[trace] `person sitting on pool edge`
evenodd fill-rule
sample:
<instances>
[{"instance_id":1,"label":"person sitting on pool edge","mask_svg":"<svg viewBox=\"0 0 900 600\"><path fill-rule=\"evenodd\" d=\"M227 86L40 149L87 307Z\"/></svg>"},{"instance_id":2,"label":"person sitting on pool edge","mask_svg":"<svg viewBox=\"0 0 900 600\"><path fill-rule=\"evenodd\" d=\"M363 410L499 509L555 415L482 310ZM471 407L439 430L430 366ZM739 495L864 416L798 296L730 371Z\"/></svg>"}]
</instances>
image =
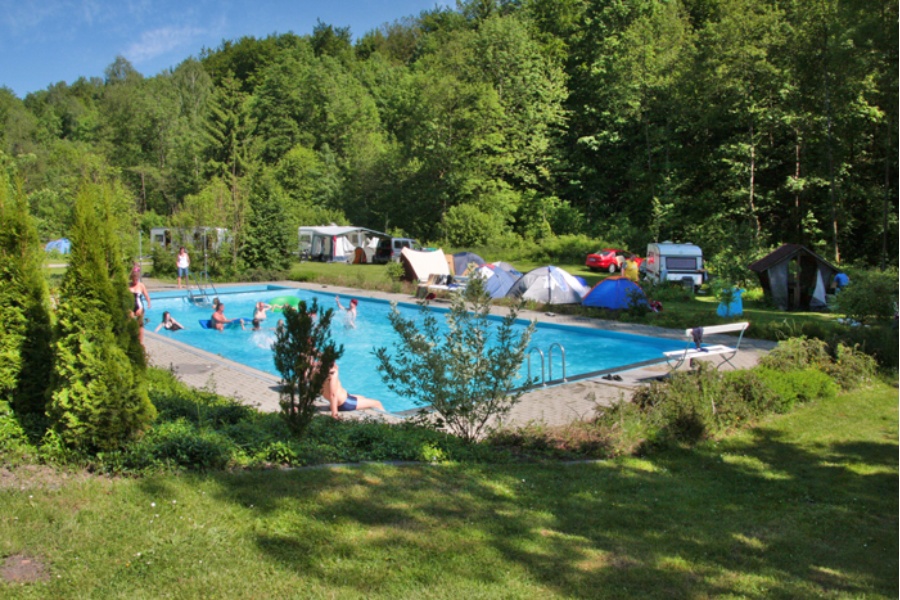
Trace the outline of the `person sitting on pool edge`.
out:
<instances>
[{"instance_id":1,"label":"person sitting on pool edge","mask_svg":"<svg viewBox=\"0 0 900 600\"><path fill-rule=\"evenodd\" d=\"M215 310L210 319L210 323L213 328L219 331L223 331L225 326L239 320L242 325L243 323L243 319L227 319L224 314L225 304L220 302L216 306Z\"/></svg>"},{"instance_id":2,"label":"person sitting on pool edge","mask_svg":"<svg viewBox=\"0 0 900 600\"><path fill-rule=\"evenodd\" d=\"M321 394L325 399L329 401L331 416L336 419L339 419L339 412L347 412L372 408L383 411L384 409L381 402L358 395L350 395L340 382L338 372L338 365L335 363L330 370L329 375L322 387Z\"/></svg>"}]
</instances>

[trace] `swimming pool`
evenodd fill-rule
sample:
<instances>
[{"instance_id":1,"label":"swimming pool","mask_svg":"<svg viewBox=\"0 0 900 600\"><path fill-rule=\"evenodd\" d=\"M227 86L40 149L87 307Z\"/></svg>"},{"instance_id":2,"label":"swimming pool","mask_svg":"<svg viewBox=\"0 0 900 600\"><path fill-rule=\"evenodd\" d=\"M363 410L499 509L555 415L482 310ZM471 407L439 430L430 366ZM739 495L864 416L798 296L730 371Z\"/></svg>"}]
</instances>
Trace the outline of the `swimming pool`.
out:
<instances>
[{"instance_id":1,"label":"swimming pool","mask_svg":"<svg viewBox=\"0 0 900 600\"><path fill-rule=\"evenodd\" d=\"M225 305L225 314L228 319L245 318L248 322L246 331L236 327L219 332L202 328L199 321L210 318L213 309L194 306L182 295L167 297L163 294L154 294L152 310L147 310L148 328L152 331L160 323L162 311L168 311L187 329L175 332L160 330L160 334L242 364L277 376L271 346L279 313L270 313L260 332L249 331L255 302L290 295L311 303L313 298L326 308L335 308L335 294L285 288L244 288L219 290L218 296ZM545 379L561 379L563 369L560 345L564 348L566 377L570 379L647 361L658 361L664 351L684 348L682 341L549 323L539 323L530 343L531 377L541 377L541 351L548 363L552 353L552 364L545 367ZM331 334L335 342L344 346L344 354L340 360L342 382L349 391L381 400L388 411L400 412L418 407L412 399L396 396L381 379L373 350L383 346L393 353L396 336L389 322L390 304L386 300L359 298L357 328L347 328L340 313L334 316ZM416 304L399 304L403 317L413 318L420 312ZM341 295L341 302L346 307L351 296ZM522 382L526 380L527 362L522 369ZM447 309L432 307L435 312L443 312ZM528 323L523 320L520 325L523 329Z\"/></svg>"}]
</instances>

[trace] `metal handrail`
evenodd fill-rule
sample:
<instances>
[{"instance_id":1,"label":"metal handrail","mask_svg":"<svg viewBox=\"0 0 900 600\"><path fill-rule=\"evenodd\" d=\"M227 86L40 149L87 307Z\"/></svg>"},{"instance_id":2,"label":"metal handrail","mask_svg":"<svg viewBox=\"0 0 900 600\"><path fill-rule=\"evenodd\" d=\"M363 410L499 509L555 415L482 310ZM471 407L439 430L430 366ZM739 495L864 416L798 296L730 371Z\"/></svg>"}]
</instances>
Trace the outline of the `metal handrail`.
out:
<instances>
[{"instance_id":1,"label":"metal handrail","mask_svg":"<svg viewBox=\"0 0 900 600\"><path fill-rule=\"evenodd\" d=\"M544 352L537 347L533 347L529 350L528 355L527 369L528 375L528 385L530 386L532 381L531 366L531 356L535 350L540 354L541 367L541 384L546 385L545 373L545 369Z\"/></svg>"},{"instance_id":2,"label":"metal handrail","mask_svg":"<svg viewBox=\"0 0 900 600\"><path fill-rule=\"evenodd\" d=\"M566 358L565 349L559 342L555 342L550 345L548 352L548 368L549 380L553 381L553 359L553 351L554 347L558 347L561 354L562 378L563 383L567 381L566 374Z\"/></svg>"}]
</instances>

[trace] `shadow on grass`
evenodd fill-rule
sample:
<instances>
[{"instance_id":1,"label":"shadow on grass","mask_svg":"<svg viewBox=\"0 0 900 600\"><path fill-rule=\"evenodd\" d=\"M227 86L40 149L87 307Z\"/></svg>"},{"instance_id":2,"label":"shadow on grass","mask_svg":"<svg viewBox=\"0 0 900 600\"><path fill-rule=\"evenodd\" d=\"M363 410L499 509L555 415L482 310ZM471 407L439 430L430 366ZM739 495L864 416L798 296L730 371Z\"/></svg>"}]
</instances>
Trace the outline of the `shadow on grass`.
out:
<instances>
[{"instance_id":1,"label":"shadow on grass","mask_svg":"<svg viewBox=\"0 0 900 600\"><path fill-rule=\"evenodd\" d=\"M758 428L748 440L723 444L714 450L671 451L648 459L563 466L368 466L216 476L224 500L255 508L258 519L252 534L260 551L279 565L327 586L367 595L406 595L426 589L521 597L547 592L579 598L636 596L665 598L727 595L800 597L833 593L853 595L895 595L897 570L897 446L895 442L838 444L811 448L788 442L779 431Z\"/></svg>"}]
</instances>

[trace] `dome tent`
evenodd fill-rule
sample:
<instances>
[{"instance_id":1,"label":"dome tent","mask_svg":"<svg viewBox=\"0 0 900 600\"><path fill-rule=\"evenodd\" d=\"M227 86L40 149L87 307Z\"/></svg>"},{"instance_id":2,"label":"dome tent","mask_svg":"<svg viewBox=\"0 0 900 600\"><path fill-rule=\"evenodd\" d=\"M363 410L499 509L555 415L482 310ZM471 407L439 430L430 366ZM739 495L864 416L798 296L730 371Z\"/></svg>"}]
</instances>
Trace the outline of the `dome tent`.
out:
<instances>
[{"instance_id":1,"label":"dome tent","mask_svg":"<svg viewBox=\"0 0 900 600\"><path fill-rule=\"evenodd\" d=\"M476 254L471 252L460 252L452 255L453 263L454 275L464 275L470 264L474 263L478 267L482 267L486 264L483 258Z\"/></svg>"},{"instance_id":2,"label":"dome tent","mask_svg":"<svg viewBox=\"0 0 900 600\"><path fill-rule=\"evenodd\" d=\"M624 276L611 276L597 283L583 299L582 305L589 307L595 307L615 310L626 309L634 302L647 304L646 296L640 286Z\"/></svg>"},{"instance_id":3,"label":"dome tent","mask_svg":"<svg viewBox=\"0 0 900 600\"><path fill-rule=\"evenodd\" d=\"M57 251L61 254L69 254L71 250L71 244L69 239L65 238L54 240L47 243L45 247L45 251L49 252L53 251Z\"/></svg>"},{"instance_id":4,"label":"dome tent","mask_svg":"<svg viewBox=\"0 0 900 600\"><path fill-rule=\"evenodd\" d=\"M484 281L483 285L486 292L494 299L506 297L510 289L518 280L521 276L520 272L515 274L489 264L476 269L473 275L480 278Z\"/></svg>"},{"instance_id":5,"label":"dome tent","mask_svg":"<svg viewBox=\"0 0 900 600\"><path fill-rule=\"evenodd\" d=\"M581 302L588 289L575 278L563 269L553 266L547 266L534 269L521 277L510 289L506 296L517 299L528 299L547 304L576 304Z\"/></svg>"}]
</instances>

